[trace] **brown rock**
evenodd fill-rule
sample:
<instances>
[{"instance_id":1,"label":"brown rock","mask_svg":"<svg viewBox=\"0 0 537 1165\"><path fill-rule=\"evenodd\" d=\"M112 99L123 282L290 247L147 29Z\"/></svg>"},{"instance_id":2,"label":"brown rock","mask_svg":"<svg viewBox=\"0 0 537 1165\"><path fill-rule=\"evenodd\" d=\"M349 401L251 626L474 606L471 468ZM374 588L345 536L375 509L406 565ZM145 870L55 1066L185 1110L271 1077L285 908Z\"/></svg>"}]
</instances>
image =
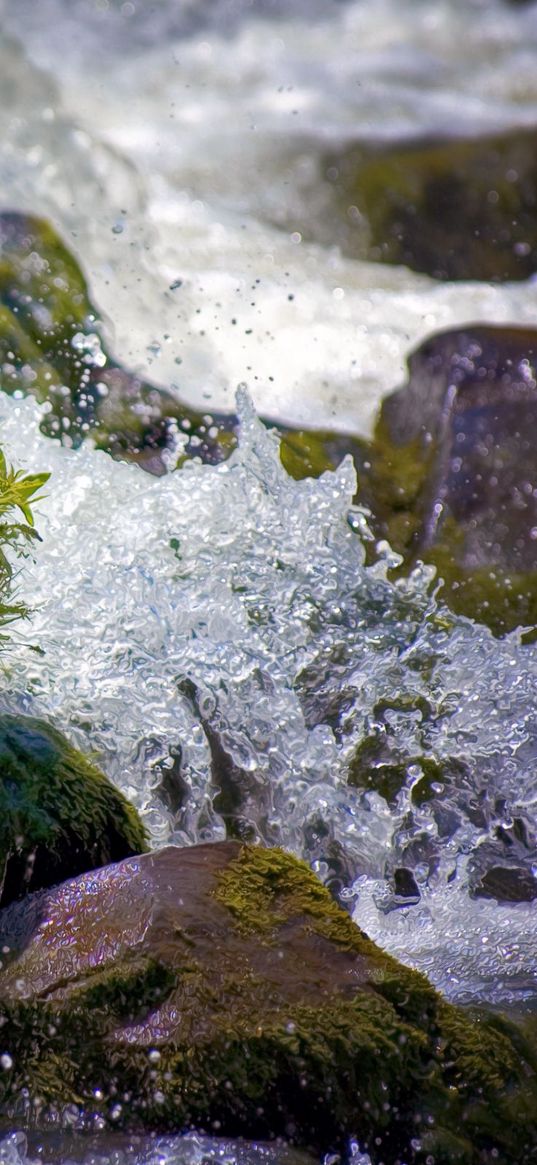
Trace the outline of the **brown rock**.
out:
<instances>
[{"instance_id":1,"label":"brown rock","mask_svg":"<svg viewBox=\"0 0 537 1165\"><path fill-rule=\"evenodd\" d=\"M537 268L536 214L537 196L536 130L516 127L498 134L476 138L423 138L407 142L370 144L360 141L324 158L324 172L333 192L335 210L332 219L333 237L352 255L406 266L439 279L474 279L496 281L528 278Z\"/></svg>"},{"instance_id":2,"label":"brown rock","mask_svg":"<svg viewBox=\"0 0 537 1165\"><path fill-rule=\"evenodd\" d=\"M141 855L35 894L0 912L0 940L5 965L0 977L1 1038L0 1119L31 1125L66 1119L92 1131L96 1122L130 1131L196 1128L225 1135L284 1136L317 1150L340 1145L355 1134L376 1161L453 1162L480 1165L498 1158L529 1164L537 1144L537 1079L533 1054L518 1031L490 1019L470 1017L443 1001L422 976L398 964L367 939L303 863L283 852L229 842Z\"/></svg>"},{"instance_id":3,"label":"brown rock","mask_svg":"<svg viewBox=\"0 0 537 1165\"><path fill-rule=\"evenodd\" d=\"M376 431L369 474L362 474L362 497L371 505L378 529L410 563L421 558L435 563L447 585L443 597L457 609L487 621L498 630L536 621L537 513L537 331L513 327L496 327L478 324L434 335L409 357L409 383L385 399Z\"/></svg>"}]
</instances>

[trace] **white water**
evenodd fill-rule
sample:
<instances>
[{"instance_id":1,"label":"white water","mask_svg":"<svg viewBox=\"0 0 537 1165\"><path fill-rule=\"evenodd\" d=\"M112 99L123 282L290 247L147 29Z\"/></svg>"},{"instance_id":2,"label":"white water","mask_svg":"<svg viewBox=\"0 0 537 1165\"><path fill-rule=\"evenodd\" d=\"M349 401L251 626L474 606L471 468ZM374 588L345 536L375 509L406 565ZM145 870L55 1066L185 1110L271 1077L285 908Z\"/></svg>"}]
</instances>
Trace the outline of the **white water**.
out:
<instances>
[{"instance_id":1,"label":"white water","mask_svg":"<svg viewBox=\"0 0 537 1165\"><path fill-rule=\"evenodd\" d=\"M74 453L44 438L36 428L40 413L34 402L0 398L3 447L14 464L52 472L38 522L43 540L24 569L22 590L36 610L29 637L44 653L38 656L23 643L9 649L2 701L5 706L51 717L85 747L97 749L102 766L139 806L156 845L174 840L181 844L225 836L215 805L207 724L241 773L240 785L247 793L244 816L259 839L288 847L327 871L331 841L339 847L347 884L359 876L357 916L375 938L427 971L452 998L526 999L535 993L537 938L532 904L503 907L467 897L467 857L513 817L535 822L537 731L537 651L512 637L501 642L469 621L445 616L427 592L427 571L395 586L385 580L385 563L365 569L359 514L348 520L355 482L351 461L317 481L294 482L280 466L276 436L263 430L243 393L239 399L243 420L239 451L218 468L197 464L158 480L88 449ZM466 766L455 790L439 786L439 805L413 805L412 789L422 775L419 765L409 763L407 783L390 809L382 798L347 786L347 768L356 746L379 718L375 707L390 694L428 703L430 713L391 711L399 753L411 759L422 753ZM385 874L406 856L422 889L421 903L395 919L386 910ZM189 796L175 815L166 810L157 787L177 756ZM344 734L335 738L331 702L337 690L344 692ZM197 707L181 691L186 680L197 687Z\"/></svg>"},{"instance_id":2,"label":"white water","mask_svg":"<svg viewBox=\"0 0 537 1165\"><path fill-rule=\"evenodd\" d=\"M40 607L26 635L46 652L39 658L22 645L7 659L3 703L53 717L82 747L97 749L101 764L142 809L156 844L222 836L224 827L213 806L209 745L199 715L176 688L181 677L197 682L206 716L255 787L258 835L284 843L324 868L318 818L345 856L348 876L358 875L356 916L367 932L401 958L422 968L453 998L511 1002L535 998L537 928L532 904L504 905L468 897L468 855L491 836L500 816L536 823L537 649L494 639L461 619L444 632L418 578L407 598L363 566L360 540L346 522L353 486L350 466L316 484L290 482L279 466L274 441L259 432L246 404L245 438L231 466L191 467L158 483L87 449L75 455L44 441L31 419L33 405L1 401L2 442L17 465L54 472L39 520L43 543L21 577L21 592ZM406 353L431 331L471 320L535 322L537 285L438 284L406 270L348 260L330 242L330 212L319 176L323 151L357 137L400 139L421 132L474 132L537 122L537 5L426 0L284 3L70 0L2 0L0 15L0 205L49 215L83 263L118 357L203 407L233 407L236 385L245 380L259 411L306 424L369 432L380 397L402 380ZM432 710L427 726L407 715L394 724L405 752L468 759L467 786L443 835L430 807L411 803L412 773L395 806L348 789L345 773L353 747L370 726L375 703L394 690L427 697ZM429 857L413 862L422 899L407 910L389 910L385 876L418 839ZM348 736L335 740L323 694L323 660L328 659L350 701ZM179 747L190 798L176 815L166 810L155 786ZM467 811L476 798L485 810L485 824L476 825ZM333 655L344 642L351 658ZM309 686L298 678L308 664ZM425 658L437 660L429 678Z\"/></svg>"},{"instance_id":3,"label":"white water","mask_svg":"<svg viewBox=\"0 0 537 1165\"><path fill-rule=\"evenodd\" d=\"M395 139L426 131L473 131L537 121L536 7L451 0L356 0L352 3L252 3L248 0L140 0L127 4L114 0L3 0L4 46L0 53L0 200L7 205L48 212L81 258L99 303L112 320L117 354L194 401L232 407L237 382L247 381L259 411L301 422L368 431L380 396L402 380L405 353L432 330L474 319L524 322L536 318L537 286L441 285L405 270L347 260L328 244L331 212L319 180L323 151L358 136ZM300 242L301 234L320 238L322 244Z\"/></svg>"},{"instance_id":4,"label":"white water","mask_svg":"<svg viewBox=\"0 0 537 1165\"><path fill-rule=\"evenodd\" d=\"M36 1143L35 1135L30 1143L23 1132L15 1132L0 1140L0 1165L35 1165L42 1159L59 1162L63 1165L135 1165L188 1165L276 1165L312 1165L312 1157L282 1145L277 1147L260 1143L233 1141L191 1133L183 1136L153 1137L132 1137L108 1135L100 1140L94 1138L90 1146L82 1139L74 1142L53 1134L42 1138ZM356 1165L370 1165L368 1157L355 1155Z\"/></svg>"}]
</instances>

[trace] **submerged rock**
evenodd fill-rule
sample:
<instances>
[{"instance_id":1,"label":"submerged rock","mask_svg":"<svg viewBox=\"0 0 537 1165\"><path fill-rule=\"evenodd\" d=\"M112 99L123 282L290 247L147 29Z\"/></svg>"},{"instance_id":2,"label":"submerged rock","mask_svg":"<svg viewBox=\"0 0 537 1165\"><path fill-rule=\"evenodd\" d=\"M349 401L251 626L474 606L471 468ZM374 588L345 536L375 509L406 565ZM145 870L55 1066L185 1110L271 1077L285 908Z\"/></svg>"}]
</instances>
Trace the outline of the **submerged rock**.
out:
<instances>
[{"instance_id":1,"label":"submerged rock","mask_svg":"<svg viewBox=\"0 0 537 1165\"><path fill-rule=\"evenodd\" d=\"M477 325L434 335L409 357L409 383L384 400L367 466L361 473L361 496L372 508L376 533L386 537L409 565L420 559L434 563L445 583L441 597L457 610L488 623L497 633L537 621L537 330Z\"/></svg>"},{"instance_id":2,"label":"submerged rock","mask_svg":"<svg viewBox=\"0 0 537 1165\"><path fill-rule=\"evenodd\" d=\"M69 877L144 851L146 847L145 833L135 810L94 764L70 745L63 735L47 723L30 717L0 714L0 907L28 893L60 882Z\"/></svg>"},{"instance_id":3,"label":"submerged rock","mask_svg":"<svg viewBox=\"0 0 537 1165\"><path fill-rule=\"evenodd\" d=\"M496 826L493 835L482 840L471 856L469 866L469 891L477 897L486 897L505 902L532 901L537 898L537 834L521 816L514 816L510 823Z\"/></svg>"},{"instance_id":4,"label":"submerged rock","mask_svg":"<svg viewBox=\"0 0 537 1165\"><path fill-rule=\"evenodd\" d=\"M325 430L295 430L281 424L275 425L271 422L264 421L270 427L276 428L280 436L280 454L282 463L290 476L297 480L310 476L318 477L323 472L336 469L345 456L349 454L359 460L363 459L366 443L364 439L348 433L341 433Z\"/></svg>"},{"instance_id":5,"label":"submerged rock","mask_svg":"<svg viewBox=\"0 0 537 1165\"><path fill-rule=\"evenodd\" d=\"M478 139L420 140L374 147L360 143L323 159L325 174L334 191L339 218L334 225L334 235L347 251L363 258L404 265L442 280L474 279L498 281L525 279L537 269L537 132L533 129L520 129Z\"/></svg>"},{"instance_id":6,"label":"submerged rock","mask_svg":"<svg viewBox=\"0 0 537 1165\"><path fill-rule=\"evenodd\" d=\"M486 1163L496 1161L530 1163L537 1149L537 1062L521 1033L507 1022L468 1014L445 1002L422 976L398 964L365 937L304 864L282 852L227 842L181 849L169 848L96 871L10 906L0 914L2 1039L1 1112L5 1119L37 1125L52 1120L94 1128L178 1130L194 1127L224 1136L284 1137L318 1150L343 1146L351 1134L367 1149L374 1161Z\"/></svg>"}]
</instances>

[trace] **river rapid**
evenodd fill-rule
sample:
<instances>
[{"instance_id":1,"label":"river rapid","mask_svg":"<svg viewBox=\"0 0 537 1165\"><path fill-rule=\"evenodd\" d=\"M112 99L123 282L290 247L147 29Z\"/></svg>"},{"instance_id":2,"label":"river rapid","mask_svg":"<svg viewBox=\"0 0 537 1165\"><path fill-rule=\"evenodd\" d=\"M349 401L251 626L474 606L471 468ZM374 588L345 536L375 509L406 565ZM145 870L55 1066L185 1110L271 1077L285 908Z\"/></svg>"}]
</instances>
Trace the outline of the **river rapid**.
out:
<instances>
[{"instance_id":1,"label":"river rapid","mask_svg":"<svg viewBox=\"0 0 537 1165\"><path fill-rule=\"evenodd\" d=\"M0 205L48 216L83 265L113 353L124 362L203 410L235 408L236 389L243 425L239 450L221 467L192 464L157 481L88 447L75 453L41 437L35 403L0 398L2 446L15 465L52 474L37 520L43 540L21 574L21 594L37 612L5 656L1 706L51 717L81 748L97 750L102 767L139 807L156 845L222 838L226 829L215 802L207 724L218 731L231 761L252 785L252 834L304 856L327 878L333 856L344 895L363 929L396 956L424 971L452 1000L534 1007L537 995L537 926L534 903L501 904L467 893L470 864L502 818L535 828L537 797L537 646L504 639L438 608L425 570L397 586L387 581L388 547L375 568L364 567L365 520L352 506L354 471L350 461L318 481L292 482L280 465L276 439L260 427L255 412L290 422L369 434L380 399L403 380L406 354L432 331L471 321L535 323L537 283L440 283L402 268L350 259L340 251L321 174L324 153L354 140L402 141L420 134L476 133L537 123L537 6L463 0L306 1L293 0L5 0L0 3ZM440 759L466 766L462 796L438 788L441 811L411 797L422 772L415 763L393 804L346 784L352 752L370 729L377 704L395 694L427 702L427 723L393 708L392 724L410 758L425 747ZM204 1144L195 1140L102 1152L118 1164L166 1159L196 1165L207 1155L226 1162L288 1161L284 1151ZM400 862L412 864L420 900L401 908L390 891L390 875ZM186 795L179 806L161 793L178 762ZM6 1165L25 1161L26 1143L13 1138L0 1146ZM338 737L330 710L336 692L349 728Z\"/></svg>"}]
</instances>

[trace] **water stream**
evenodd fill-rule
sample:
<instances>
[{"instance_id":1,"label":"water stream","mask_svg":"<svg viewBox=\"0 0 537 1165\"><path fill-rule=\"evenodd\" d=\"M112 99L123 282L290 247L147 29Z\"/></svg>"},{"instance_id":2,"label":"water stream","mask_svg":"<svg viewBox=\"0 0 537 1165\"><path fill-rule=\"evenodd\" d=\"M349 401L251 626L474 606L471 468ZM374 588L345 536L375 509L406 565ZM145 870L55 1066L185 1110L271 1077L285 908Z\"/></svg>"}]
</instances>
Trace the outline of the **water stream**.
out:
<instances>
[{"instance_id":1,"label":"water stream","mask_svg":"<svg viewBox=\"0 0 537 1165\"><path fill-rule=\"evenodd\" d=\"M128 0L4 0L0 5L0 205L49 216L82 263L117 357L202 408L233 408L238 384L242 439L230 462L214 468L193 464L158 481L91 450L62 449L41 436L34 402L0 399L2 447L17 465L53 473L37 521L44 539L21 576L21 592L37 612L5 658L1 705L51 717L83 748L97 750L100 764L142 811L155 845L221 838L226 830L211 772L210 735L215 731L249 792L243 815L251 835L286 846L310 860L323 878L337 877L363 929L398 957L422 969L453 1000L533 1005L536 997L537 928L533 903L501 904L469 894L472 866L500 823L522 820L531 834L537 801L537 648L447 615L436 603L427 570L396 586L385 579L389 550L373 569L364 567L365 520L352 506L354 471L350 461L318 481L292 482L280 465L276 438L260 428L255 411L298 423L368 434L381 397L402 381L407 351L435 329L473 320L534 322L537 310L537 284L439 283L404 269L350 259L339 250L321 177L325 150L357 138L400 142L419 133L472 133L537 123L537 5L510 6L497 0L396 0L311 3L244 0ZM458 789L441 780L432 802L412 795L424 772L416 761L392 801L347 785L349 765L360 741L372 731L382 701L389 706L386 722L408 759L425 752L463 777ZM412 868L420 899L406 907L393 901L392 871L400 863ZM262 1161L265 1150L221 1150L218 1160ZM23 1142L5 1142L6 1165L26 1160ZM181 798L162 794L179 771ZM128 1160L150 1160L139 1147ZM184 1149L185 1165L202 1159Z\"/></svg>"}]
</instances>

